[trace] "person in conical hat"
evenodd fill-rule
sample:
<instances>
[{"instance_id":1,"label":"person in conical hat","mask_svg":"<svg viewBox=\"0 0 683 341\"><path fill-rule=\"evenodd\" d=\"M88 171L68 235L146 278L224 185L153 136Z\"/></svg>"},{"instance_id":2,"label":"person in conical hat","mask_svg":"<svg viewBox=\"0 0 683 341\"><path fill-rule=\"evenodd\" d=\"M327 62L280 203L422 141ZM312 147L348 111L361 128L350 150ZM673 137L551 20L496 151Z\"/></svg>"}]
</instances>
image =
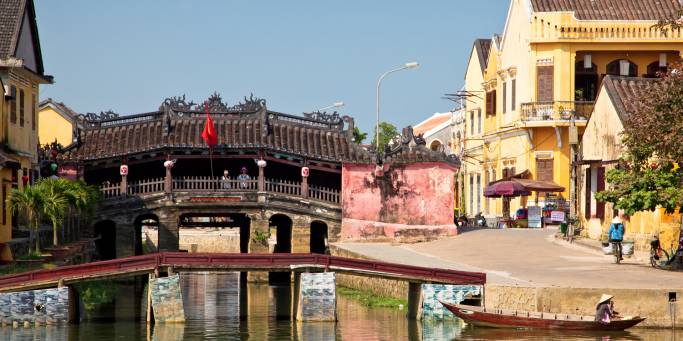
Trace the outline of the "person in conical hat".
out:
<instances>
[{"instance_id":1,"label":"person in conical hat","mask_svg":"<svg viewBox=\"0 0 683 341\"><path fill-rule=\"evenodd\" d=\"M597 305L596 310L595 320L605 324L608 324L614 316L618 314L613 308L614 304L613 300L613 296L608 294L602 294Z\"/></svg>"}]
</instances>

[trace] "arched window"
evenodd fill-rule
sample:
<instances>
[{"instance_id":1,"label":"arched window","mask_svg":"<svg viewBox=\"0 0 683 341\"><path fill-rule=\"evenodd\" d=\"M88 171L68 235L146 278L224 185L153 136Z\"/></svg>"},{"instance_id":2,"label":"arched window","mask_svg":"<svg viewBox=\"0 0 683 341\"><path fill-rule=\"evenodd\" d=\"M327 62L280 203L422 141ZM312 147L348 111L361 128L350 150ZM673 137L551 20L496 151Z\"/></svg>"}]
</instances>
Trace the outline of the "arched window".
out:
<instances>
[{"instance_id":1,"label":"arched window","mask_svg":"<svg viewBox=\"0 0 683 341\"><path fill-rule=\"evenodd\" d=\"M584 61L582 60L575 63L575 101L594 101L597 95L598 83L597 66L592 63L590 68L585 68Z\"/></svg>"},{"instance_id":2,"label":"arched window","mask_svg":"<svg viewBox=\"0 0 683 341\"><path fill-rule=\"evenodd\" d=\"M667 66L661 67L659 61L655 61L655 62L649 64L647 68L647 74L643 76L650 78L653 78L660 77L660 75L666 73L667 71Z\"/></svg>"},{"instance_id":3,"label":"arched window","mask_svg":"<svg viewBox=\"0 0 683 341\"><path fill-rule=\"evenodd\" d=\"M430 143L430 149L433 151L439 151L439 148L440 150L442 144L441 143L439 140L435 140Z\"/></svg>"},{"instance_id":4,"label":"arched window","mask_svg":"<svg viewBox=\"0 0 683 341\"><path fill-rule=\"evenodd\" d=\"M636 77L638 74L638 68L636 64L626 59L620 59L610 62L607 66L607 74L610 75L623 76Z\"/></svg>"}]
</instances>

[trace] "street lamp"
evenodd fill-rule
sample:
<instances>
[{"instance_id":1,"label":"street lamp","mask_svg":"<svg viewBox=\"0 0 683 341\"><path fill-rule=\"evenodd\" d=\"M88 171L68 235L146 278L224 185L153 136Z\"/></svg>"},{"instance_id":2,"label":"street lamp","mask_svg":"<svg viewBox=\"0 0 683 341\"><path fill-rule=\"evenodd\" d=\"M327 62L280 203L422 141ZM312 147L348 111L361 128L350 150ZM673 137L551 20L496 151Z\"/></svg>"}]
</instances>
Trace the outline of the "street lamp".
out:
<instances>
[{"instance_id":1,"label":"street lamp","mask_svg":"<svg viewBox=\"0 0 683 341\"><path fill-rule=\"evenodd\" d=\"M321 112L327 109L343 107L345 105L344 102L340 101L336 102L335 101L332 105L316 110L319 112Z\"/></svg>"},{"instance_id":2,"label":"street lamp","mask_svg":"<svg viewBox=\"0 0 683 341\"><path fill-rule=\"evenodd\" d=\"M392 73L407 69L414 69L419 67L419 63L415 62L404 63L404 66L394 69L390 70L386 72L380 76L377 83L376 100L376 136L377 152L379 155L380 143L380 136L379 132L380 128L380 89L382 80L388 75Z\"/></svg>"}]
</instances>

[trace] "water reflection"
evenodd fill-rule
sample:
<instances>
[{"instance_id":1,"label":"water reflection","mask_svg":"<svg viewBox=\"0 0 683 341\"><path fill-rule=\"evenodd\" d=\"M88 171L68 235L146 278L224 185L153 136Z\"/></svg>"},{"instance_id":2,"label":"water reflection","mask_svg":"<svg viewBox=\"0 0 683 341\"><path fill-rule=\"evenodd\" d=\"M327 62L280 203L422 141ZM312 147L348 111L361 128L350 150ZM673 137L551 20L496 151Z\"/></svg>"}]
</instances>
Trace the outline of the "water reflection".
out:
<instances>
[{"instance_id":1,"label":"water reflection","mask_svg":"<svg viewBox=\"0 0 683 341\"><path fill-rule=\"evenodd\" d=\"M617 333L596 333L554 332L476 328L462 324L459 320L433 321L408 321L403 310L365 307L354 301L338 296L337 306L338 323L290 321L293 286L287 285L274 287L264 284L246 283L246 276L235 273L195 273L182 275L181 282L187 322L183 324L147 324L140 320L142 309L139 300L147 296L141 291L139 282L120 283L116 302L110 306L88 315L91 319L71 326L44 326L36 328L24 328L0 327L0 340L20 341L31 340L123 340L127 341L146 340L170 341L191 340L275 340L299 341L318 340L322 341L343 340L389 340L406 341L429 340L650 340L674 341L677 337L669 330L635 329L629 332ZM679 331L676 335L680 338L683 332Z\"/></svg>"}]
</instances>

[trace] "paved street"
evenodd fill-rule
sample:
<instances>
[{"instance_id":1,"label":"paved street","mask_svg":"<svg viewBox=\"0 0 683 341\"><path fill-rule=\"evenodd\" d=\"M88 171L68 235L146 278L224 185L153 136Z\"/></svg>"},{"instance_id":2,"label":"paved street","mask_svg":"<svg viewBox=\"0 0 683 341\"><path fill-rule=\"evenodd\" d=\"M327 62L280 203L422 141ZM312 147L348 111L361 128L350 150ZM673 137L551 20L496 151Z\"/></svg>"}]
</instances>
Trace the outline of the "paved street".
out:
<instances>
[{"instance_id":1,"label":"paved street","mask_svg":"<svg viewBox=\"0 0 683 341\"><path fill-rule=\"evenodd\" d=\"M470 271L482 271L487 273L489 283L530 286L546 286L588 288L601 288L605 287L639 289L648 289L683 288L683 273L657 270L643 263L627 259L621 264L613 264L613 257L576 245L568 245L552 241L555 230L497 229L486 229L462 233L456 237L446 238L426 243L397 245L369 243L339 243L339 247L373 258L388 261L423 266L433 266Z\"/></svg>"}]
</instances>

